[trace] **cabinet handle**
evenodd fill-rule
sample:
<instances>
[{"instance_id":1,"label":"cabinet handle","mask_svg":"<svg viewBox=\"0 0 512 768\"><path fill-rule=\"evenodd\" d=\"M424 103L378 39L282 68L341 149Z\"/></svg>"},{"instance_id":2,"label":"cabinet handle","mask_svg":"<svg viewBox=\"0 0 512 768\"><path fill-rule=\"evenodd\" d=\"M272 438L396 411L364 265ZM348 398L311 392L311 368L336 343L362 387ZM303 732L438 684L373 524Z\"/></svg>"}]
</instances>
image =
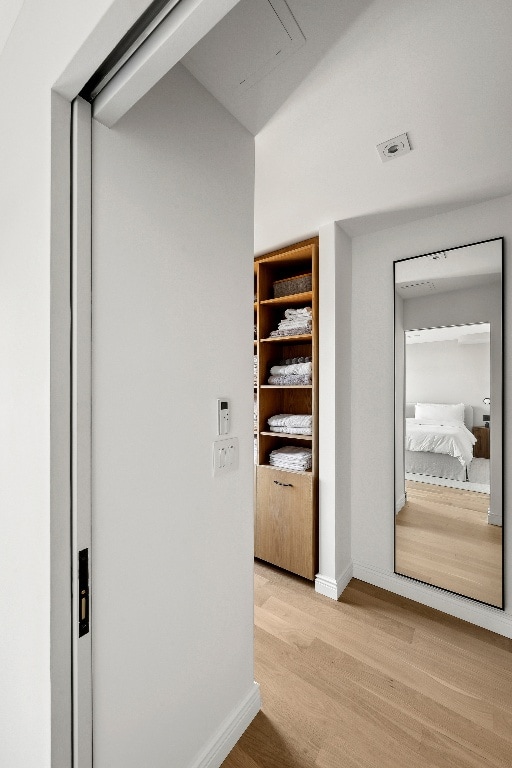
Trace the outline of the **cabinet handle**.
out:
<instances>
[{"instance_id":1,"label":"cabinet handle","mask_svg":"<svg viewBox=\"0 0 512 768\"><path fill-rule=\"evenodd\" d=\"M283 483L279 481L275 480L274 479L274 484L284 487L292 487L294 486L290 483Z\"/></svg>"}]
</instances>

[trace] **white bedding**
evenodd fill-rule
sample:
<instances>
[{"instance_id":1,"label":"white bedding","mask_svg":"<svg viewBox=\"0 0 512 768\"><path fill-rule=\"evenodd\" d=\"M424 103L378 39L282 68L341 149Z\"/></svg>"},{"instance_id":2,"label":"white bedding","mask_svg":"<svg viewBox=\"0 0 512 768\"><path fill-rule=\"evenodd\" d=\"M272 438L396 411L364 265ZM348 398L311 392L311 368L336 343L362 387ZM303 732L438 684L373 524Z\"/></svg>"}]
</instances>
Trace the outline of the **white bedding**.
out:
<instances>
[{"instance_id":1,"label":"white bedding","mask_svg":"<svg viewBox=\"0 0 512 768\"><path fill-rule=\"evenodd\" d=\"M442 423L427 419L406 418L406 435L405 450L447 454L457 459L464 468L471 463L473 456L473 445L478 441L463 423L450 422Z\"/></svg>"}]
</instances>

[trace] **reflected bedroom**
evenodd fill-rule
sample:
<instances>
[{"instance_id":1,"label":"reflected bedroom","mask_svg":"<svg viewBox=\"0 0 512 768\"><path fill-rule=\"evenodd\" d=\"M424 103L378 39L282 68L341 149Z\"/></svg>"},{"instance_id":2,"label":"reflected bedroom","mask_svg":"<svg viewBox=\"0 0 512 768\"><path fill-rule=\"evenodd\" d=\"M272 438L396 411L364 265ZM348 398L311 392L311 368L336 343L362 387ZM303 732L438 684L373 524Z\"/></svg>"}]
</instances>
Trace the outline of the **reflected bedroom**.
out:
<instances>
[{"instance_id":1,"label":"reflected bedroom","mask_svg":"<svg viewBox=\"0 0 512 768\"><path fill-rule=\"evenodd\" d=\"M498 239L395 262L395 572L499 608L503 608L502 487L502 440L501 407L502 385L501 283L502 241Z\"/></svg>"}]
</instances>

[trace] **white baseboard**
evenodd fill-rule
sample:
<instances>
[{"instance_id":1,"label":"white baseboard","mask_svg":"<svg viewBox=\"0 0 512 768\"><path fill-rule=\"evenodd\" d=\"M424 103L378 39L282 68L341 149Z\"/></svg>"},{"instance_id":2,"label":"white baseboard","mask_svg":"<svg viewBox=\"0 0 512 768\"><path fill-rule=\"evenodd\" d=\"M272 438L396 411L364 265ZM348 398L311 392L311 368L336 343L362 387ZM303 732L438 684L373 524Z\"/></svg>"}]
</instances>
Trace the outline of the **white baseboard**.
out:
<instances>
[{"instance_id":1,"label":"white baseboard","mask_svg":"<svg viewBox=\"0 0 512 768\"><path fill-rule=\"evenodd\" d=\"M397 515L404 506L406 502L406 496L404 492L396 501L395 508L395 514Z\"/></svg>"},{"instance_id":2,"label":"white baseboard","mask_svg":"<svg viewBox=\"0 0 512 768\"><path fill-rule=\"evenodd\" d=\"M490 513L492 512L488 511L488 524L502 527L502 515L500 514Z\"/></svg>"},{"instance_id":3,"label":"white baseboard","mask_svg":"<svg viewBox=\"0 0 512 768\"><path fill-rule=\"evenodd\" d=\"M410 599L506 637L512 638L512 614L492 607L477 603L465 597L453 595L435 587L420 583L403 576L376 568L366 564L354 561L353 566L353 577L382 588L388 591Z\"/></svg>"},{"instance_id":4,"label":"white baseboard","mask_svg":"<svg viewBox=\"0 0 512 768\"><path fill-rule=\"evenodd\" d=\"M335 600L338 600L340 596L352 578L352 563L350 563L341 575L334 579L318 574L315 579L315 591L325 596Z\"/></svg>"},{"instance_id":5,"label":"white baseboard","mask_svg":"<svg viewBox=\"0 0 512 768\"><path fill-rule=\"evenodd\" d=\"M222 724L216 735L194 762L192 768L219 768L232 749L260 710L261 706L260 686L255 682L246 697Z\"/></svg>"}]
</instances>

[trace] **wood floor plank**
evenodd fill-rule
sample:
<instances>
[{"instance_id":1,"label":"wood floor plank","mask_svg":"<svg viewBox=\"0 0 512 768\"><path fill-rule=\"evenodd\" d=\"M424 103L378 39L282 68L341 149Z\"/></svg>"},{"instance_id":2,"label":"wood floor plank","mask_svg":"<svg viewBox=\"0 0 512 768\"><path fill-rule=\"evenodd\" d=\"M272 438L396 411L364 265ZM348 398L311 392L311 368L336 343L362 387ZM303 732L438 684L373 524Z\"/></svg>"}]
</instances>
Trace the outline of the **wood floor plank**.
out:
<instances>
[{"instance_id":1,"label":"wood floor plank","mask_svg":"<svg viewBox=\"0 0 512 768\"><path fill-rule=\"evenodd\" d=\"M351 603L364 613L377 612L412 625L442 639L456 649L473 650L479 656L494 660L498 667L512 670L512 640L451 616L397 595L392 595L368 583L353 579L339 600L346 606Z\"/></svg>"},{"instance_id":2,"label":"wood floor plank","mask_svg":"<svg viewBox=\"0 0 512 768\"><path fill-rule=\"evenodd\" d=\"M484 696L475 696L473 691L453 684L449 680L444 679L437 662L432 662L416 649L406 648L406 644L387 635L385 639L374 633L371 640L349 621L344 621L345 616L339 615L330 623L324 619L315 611L315 632L317 637L341 650L350 647L351 655L383 674L398 680L407 685L415 685L426 695L430 696L456 711L469 717L475 724L492 728L494 708L492 701ZM271 598L266 604L267 609L282 618L287 617L290 624L305 631L311 620L304 611L300 611L285 604L275 598Z\"/></svg>"},{"instance_id":3,"label":"wood floor plank","mask_svg":"<svg viewBox=\"0 0 512 768\"><path fill-rule=\"evenodd\" d=\"M449 488L406 480L407 502L397 515L396 525L395 567L397 572L496 606L502 606L502 527L487 524L487 513L490 495L458 489Z\"/></svg>"},{"instance_id":4,"label":"wood floor plank","mask_svg":"<svg viewBox=\"0 0 512 768\"><path fill-rule=\"evenodd\" d=\"M353 580L338 603L317 594L309 583L266 565L257 564L255 583L255 677L261 685L263 708L226 760L222 768L512 768L512 646L510 641L369 585Z\"/></svg>"}]
</instances>

